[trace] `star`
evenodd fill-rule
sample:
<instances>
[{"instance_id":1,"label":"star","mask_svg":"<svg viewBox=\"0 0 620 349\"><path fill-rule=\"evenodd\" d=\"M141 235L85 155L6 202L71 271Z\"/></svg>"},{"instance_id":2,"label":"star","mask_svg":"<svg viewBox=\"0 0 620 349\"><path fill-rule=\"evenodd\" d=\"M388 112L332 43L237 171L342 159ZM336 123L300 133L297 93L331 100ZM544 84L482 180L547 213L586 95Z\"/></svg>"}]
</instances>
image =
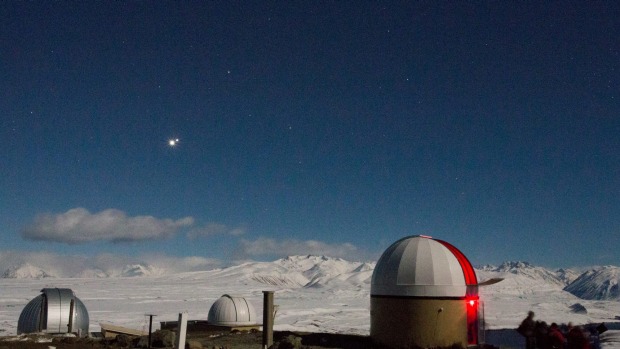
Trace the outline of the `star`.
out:
<instances>
[{"instance_id":1,"label":"star","mask_svg":"<svg viewBox=\"0 0 620 349\"><path fill-rule=\"evenodd\" d=\"M173 139L169 139L168 141L168 145L171 147L175 147L179 142L179 139L177 138Z\"/></svg>"}]
</instances>

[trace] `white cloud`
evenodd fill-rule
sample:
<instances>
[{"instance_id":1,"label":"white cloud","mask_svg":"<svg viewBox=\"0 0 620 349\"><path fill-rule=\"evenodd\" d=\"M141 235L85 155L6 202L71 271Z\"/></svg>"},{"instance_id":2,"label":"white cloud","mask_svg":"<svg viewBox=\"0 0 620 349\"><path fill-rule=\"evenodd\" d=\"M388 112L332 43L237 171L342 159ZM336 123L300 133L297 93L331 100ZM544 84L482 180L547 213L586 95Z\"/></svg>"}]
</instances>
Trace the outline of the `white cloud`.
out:
<instances>
[{"instance_id":1,"label":"white cloud","mask_svg":"<svg viewBox=\"0 0 620 349\"><path fill-rule=\"evenodd\" d=\"M243 227L238 227L232 228L226 225L218 223L210 223L202 227L197 227L192 229L187 233L187 237L190 239L204 238L216 235L226 235L239 236L245 234L246 229Z\"/></svg>"},{"instance_id":2,"label":"white cloud","mask_svg":"<svg viewBox=\"0 0 620 349\"><path fill-rule=\"evenodd\" d=\"M152 216L141 216L129 217L122 211L115 209L107 209L94 214L83 208L75 208L60 214L42 214L35 217L34 222L22 230L22 237L32 240L51 241L72 244L77 244L98 241L108 241L115 242L149 240L168 238L175 234L178 229L193 225L194 221L193 217L187 217L177 220L156 218Z\"/></svg>"},{"instance_id":3,"label":"white cloud","mask_svg":"<svg viewBox=\"0 0 620 349\"><path fill-rule=\"evenodd\" d=\"M368 255L365 251L360 251L357 247L350 243L332 244L314 240L306 240L304 241L291 239L285 240L278 240L270 238L261 237L253 241L242 239L240 241L240 251L238 251L242 258L246 256L254 257L259 256L273 256L282 257L290 255L322 255L334 257L339 257L352 260L366 259Z\"/></svg>"}]
</instances>

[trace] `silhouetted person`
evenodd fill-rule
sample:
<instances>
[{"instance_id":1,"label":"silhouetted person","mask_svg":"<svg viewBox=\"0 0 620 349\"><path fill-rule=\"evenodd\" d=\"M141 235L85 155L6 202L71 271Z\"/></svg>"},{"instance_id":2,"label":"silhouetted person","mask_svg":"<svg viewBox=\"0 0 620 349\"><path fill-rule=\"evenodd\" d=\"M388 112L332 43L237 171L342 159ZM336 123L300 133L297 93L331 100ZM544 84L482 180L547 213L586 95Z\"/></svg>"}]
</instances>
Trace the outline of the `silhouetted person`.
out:
<instances>
[{"instance_id":1,"label":"silhouetted person","mask_svg":"<svg viewBox=\"0 0 620 349\"><path fill-rule=\"evenodd\" d=\"M548 337L549 339L549 344L552 349L563 349L566 343L566 340L564 336L556 323L552 323L549 329Z\"/></svg>"},{"instance_id":2,"label":"silhouetted person","mask_svg":"<svg viewBox=\"0 0 620 349\"><path fill-rule=\"evenodd\" d=\"M580 326L574 326L568 331L567 336L567 349L590 349L590 344L588 338Z\"/></svg>"},{"instance_id":3,"label":"silhouetted person","mask_svg":"<svg viewBox=\"0 0 620 349\"><path fill-rule=\"evenodd\" d=\"M551 349L549 342L548 333L549 327L545 321L535 321L535 341L537 348L542 349Z\"/></svg>"},{"instance_id":4,"label":"silhouetted person","mask_svg":"<svg viewBox=\"0 0 620 349\"><path fill-rule=\"evenodd\" d=\"M536 325L533 319L535 315L533 311L529 311L527 316L521 323L517 329L518 332L525 337L526 341L526 349L535 349L536 345L535 334L535 327Z\"/></svg>"},{"instance_id":5,"label":"silhouetted person","mask_svg":"<svg viewBox=\"0 0 620 349\"><path fill-rule=\"evenodd\" d=\"M592 349L600 349L600 340L598 328L591 328L590 331L589 340L589 344L591 348Z\"/></svg>"}]
</instances>

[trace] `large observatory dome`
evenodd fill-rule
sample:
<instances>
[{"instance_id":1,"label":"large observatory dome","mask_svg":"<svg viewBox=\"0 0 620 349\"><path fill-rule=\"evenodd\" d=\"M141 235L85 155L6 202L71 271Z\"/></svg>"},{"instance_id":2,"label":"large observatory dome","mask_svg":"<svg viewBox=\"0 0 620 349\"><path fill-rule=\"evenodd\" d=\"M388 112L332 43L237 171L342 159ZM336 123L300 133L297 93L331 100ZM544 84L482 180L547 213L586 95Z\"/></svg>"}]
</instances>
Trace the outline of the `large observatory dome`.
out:
<instances>
[{"instance_id":1,"label":"large observatory dome","mask_svg":"<svg viewBox=\"0 0 620 349\"><path fill-rule=\"evenodd\" d=\"M84 336L88 336L89 324L89 316L86 308L82 302L77 298L71 289L53 288L46 288L41 290L41 294L30 301L24 308L21 313L18 321L17 334L42 332L49 333L77 333Z\"/></svg>"},{"instance_id":2,"label":"large observatory dome","mask_svg":"<svg viewBox=\"0 0 620 349\"><path fill-rule=\"evenodd\" d=\"M223 326L256 325L256 315L254 307L244 298L242 297L225 294L216 301L211 307L208 314L208 322L214 325Z\"/></svg>"},{"instance_id":3,"label":"large observatory dome","mask_svg":"<svg viewBox=\"0 0 620 349\"><path fill-rule=\"evenodd\" d=\"M455 345L462 347L479 344L479 303L477 278L473 267L464 255L454 246L444 241L419 235L406 237L397 241L385 250L374 269L371 284L371 321L370 332L373 342L392 348L414 348L451 347Z\"/></svg>"},{"instance_id":4,"label":"large observatory dome","mask_svg":"<svg viewBox=\"0 0 620 349\"><path fill-rule=\"evenodd\" d=\"M426 236L417 235L404 238L395 242L381 256L374 270L371 283L371 295L386 296L435 297L464 297L468 295L477 295L477 280L475 272L472 266L465 256L456 248L447 242Z\"/></svg>"}]
</instances>

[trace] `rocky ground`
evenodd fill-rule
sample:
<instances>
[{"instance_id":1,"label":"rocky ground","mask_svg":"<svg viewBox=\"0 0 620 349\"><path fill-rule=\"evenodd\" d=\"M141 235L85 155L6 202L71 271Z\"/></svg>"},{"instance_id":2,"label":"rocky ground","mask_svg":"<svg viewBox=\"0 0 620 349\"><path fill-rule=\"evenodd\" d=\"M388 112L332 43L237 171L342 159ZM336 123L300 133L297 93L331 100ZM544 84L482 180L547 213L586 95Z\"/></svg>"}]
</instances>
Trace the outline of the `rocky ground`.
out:
<instances>
[{"instance_id":1,"label":"rocky ground","mask_svg":"<svg viewBox=\"0 0 620 349\"><path fill-rule=\"evenodd\" d=\"M130 338L121 336L114 340L98 340L90 338L83 339L72 337L54 337L37 335L39 336L27 336L5 337L0 338L0 349L52 349L72 349L76 348L107 349L147 347L145 338ZM323 348L340 349L371 349L369 337L363 336L336 334L308 333L275 332L273 349L319 349ZM188 333L186 348L195 349L262 349L262 332L231 332L225 333L203 332L196 333ZM171 338L154 334L152 348L172 348Z\"/></svg>"}]
</instances>

